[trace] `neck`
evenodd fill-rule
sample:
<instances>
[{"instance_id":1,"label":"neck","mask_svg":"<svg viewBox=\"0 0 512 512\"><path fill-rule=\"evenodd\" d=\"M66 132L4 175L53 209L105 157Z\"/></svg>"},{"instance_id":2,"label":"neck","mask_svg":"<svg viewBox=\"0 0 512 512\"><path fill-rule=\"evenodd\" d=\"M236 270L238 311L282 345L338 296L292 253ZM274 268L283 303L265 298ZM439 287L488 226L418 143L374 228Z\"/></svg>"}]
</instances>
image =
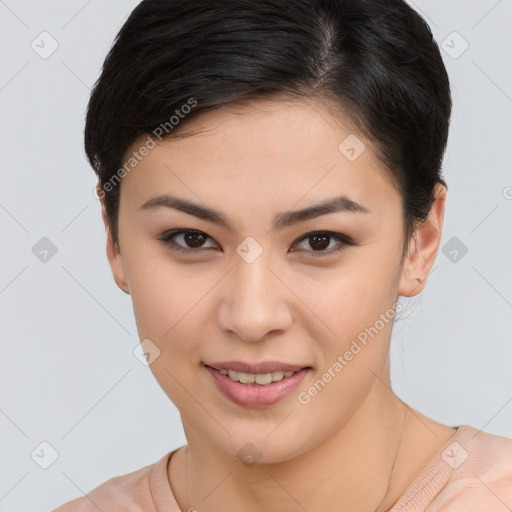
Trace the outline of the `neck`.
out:
<instances>
[{"instance_id":1,"label":"neck","mask_svg":"<svg viewBox=\"0 0 512 512\"><path fill-rule=\"evenodd\" d=\"M345 425L337 433L300 455L280 463L246 465L226 455L210 442L199 430L184 422L188 444L174 464L175 471L169 470L169 477L175 497L181 509L214 512L230 510L281 512L295 512L301 508L313 512L331 510L342 512L382 512L389 509L399 496L402 489L393 487L394 494L389 492L391 478L397 471L395 464L402 434L402 429L406 405L381 383L376 383L364 402Z\"/></svg>"}]
</instances>

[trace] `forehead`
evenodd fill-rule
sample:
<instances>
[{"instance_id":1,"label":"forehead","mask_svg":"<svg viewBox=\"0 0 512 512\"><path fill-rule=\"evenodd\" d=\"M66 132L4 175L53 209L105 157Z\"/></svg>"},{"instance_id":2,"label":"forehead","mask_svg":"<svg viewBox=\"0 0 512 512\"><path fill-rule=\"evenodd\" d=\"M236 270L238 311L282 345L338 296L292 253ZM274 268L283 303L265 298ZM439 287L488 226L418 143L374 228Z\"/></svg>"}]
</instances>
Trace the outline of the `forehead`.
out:
<instances>
[{"instance_id":1,"label":"forehead","mask_svg":"<svg viewBox=\"0 0 512 512\"><path fill-rule=\"evenodd\" d=\"M360 203L400 201L386 171L376 156L372 145L355 131L349 119L331 105L315 101L293 101L260 100L243 103L232 104L201 114L189 122L172 137L157 141L155 146L123 180L124 195L135 192L146 199L153 194L178 190L191 199L217 197L242 207L252 200L264 201L268 204L273 202L282 208L291 208L295 205L301 206L331 196L336 192L343 193ZM136 150L137 142L130 151Z\"/></svg>"}]
</instances>

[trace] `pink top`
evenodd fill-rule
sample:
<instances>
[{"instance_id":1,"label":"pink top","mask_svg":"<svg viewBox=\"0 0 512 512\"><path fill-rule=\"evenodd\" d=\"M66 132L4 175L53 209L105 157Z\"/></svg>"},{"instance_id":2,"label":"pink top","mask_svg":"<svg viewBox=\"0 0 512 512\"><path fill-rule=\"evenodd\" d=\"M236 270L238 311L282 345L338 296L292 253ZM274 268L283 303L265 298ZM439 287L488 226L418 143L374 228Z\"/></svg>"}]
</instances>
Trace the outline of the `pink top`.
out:
<instances>
[{"instance_id":1,"label":"pink top","mask_svg":"<svg viewBox=\"0 0 512 512\"><path fill-rule=\"evenodd\" d=\"M462 425L421 473L415 481L411 483L389 512L512 512L512 439L487 433L468 425ZM65 503L53 512L130 512L181 512L173 495L167 476L167 468L170 457L179 447L164 456L157 462L130 473L112 478L90 491L88 495Z\"/></svg>"}]
</instances>

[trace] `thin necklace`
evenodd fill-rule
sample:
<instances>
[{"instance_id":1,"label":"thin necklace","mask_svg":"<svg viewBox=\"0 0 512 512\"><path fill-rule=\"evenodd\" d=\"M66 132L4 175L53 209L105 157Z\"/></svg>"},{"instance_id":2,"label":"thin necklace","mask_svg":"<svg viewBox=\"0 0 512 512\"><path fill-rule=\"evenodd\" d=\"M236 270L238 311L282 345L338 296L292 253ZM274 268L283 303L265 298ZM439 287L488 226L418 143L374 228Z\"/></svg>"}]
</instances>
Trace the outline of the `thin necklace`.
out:
<instances>
[{"instance_id":1,"label":"thin necklace","mask_svg":"<svg viewBox=\"0 0 512 512\"><path fill-rule=\"evenodd\" d=\"M399 453L402 443L405 422L407 415L409 411L409 408L407 404L405 404L406 408L406 411L403 418L402 423L400 439L397 451L393 462L386 492L383 499L375 509L374 512L378 510L386 498L389 492L394 471L396 462L398 458ZM188 498L188 491L187 496Z\"/></svg>"},{"instance_id":2,"label":"thin necklace","mask_svg":"<svg viewBox=\"0 0 512 512\"><path fill-rule=\"evenodd\" d=\"M374 512L376 512L380 507L388 495L390 488L395 466L398 456L402 443L404 428L406 418L409 411L409 408L407 404L405 404L406 408L406 411L403 418L399 445L393 462L386 492L383 499L375 509Z\"/></svg>"}]
</instances>

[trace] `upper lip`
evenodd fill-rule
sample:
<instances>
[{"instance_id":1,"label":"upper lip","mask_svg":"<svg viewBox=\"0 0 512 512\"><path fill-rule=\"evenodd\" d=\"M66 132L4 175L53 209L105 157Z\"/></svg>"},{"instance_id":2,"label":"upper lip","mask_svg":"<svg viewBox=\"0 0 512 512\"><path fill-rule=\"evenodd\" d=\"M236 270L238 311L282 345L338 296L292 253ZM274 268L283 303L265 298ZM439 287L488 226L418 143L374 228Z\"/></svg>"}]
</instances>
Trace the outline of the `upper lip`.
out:
<instances>
[{"instance_id":1,"label":"upper lip","mask_svg":"<svg viewBox=\"0 0 512 512\"><path fill-rule=\"evenodd\" d=\"M239 361L227 361L223 362L204 363L205 365L218 370L225 369L244 373L261 374L281 371L285 372L290 371L296 372L304 368L309 368L309 365L293 365L277 361L267 361L251 364Z\"/></svg>"}]
</instances>

